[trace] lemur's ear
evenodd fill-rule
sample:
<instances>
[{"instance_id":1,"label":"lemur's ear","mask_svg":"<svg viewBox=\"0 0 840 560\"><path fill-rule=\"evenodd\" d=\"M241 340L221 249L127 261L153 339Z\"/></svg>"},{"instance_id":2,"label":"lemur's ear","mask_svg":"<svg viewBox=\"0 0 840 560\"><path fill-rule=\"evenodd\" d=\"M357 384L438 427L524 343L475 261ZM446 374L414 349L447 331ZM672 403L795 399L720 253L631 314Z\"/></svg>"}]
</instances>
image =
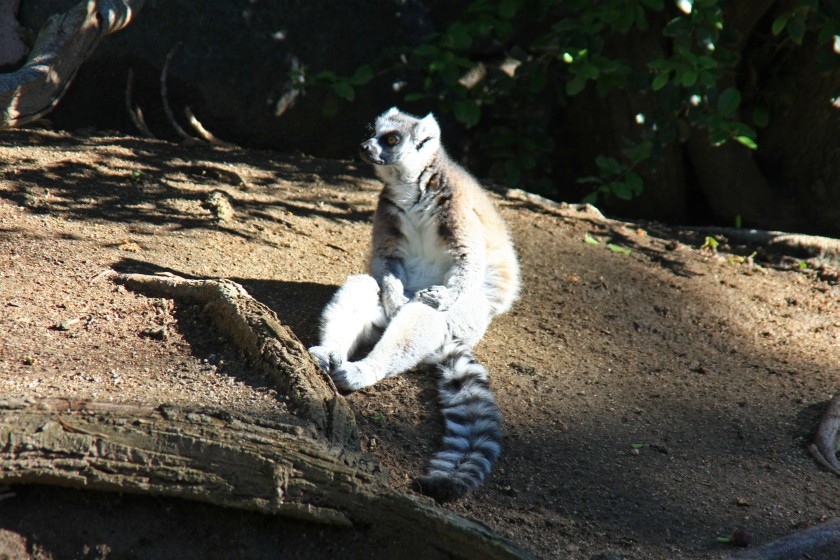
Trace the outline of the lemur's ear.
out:
<instances>
[{"instance_id":1,"label":"lemur's ear","mask_svg":"<svg viewBox=\"0 0 840 560\"><path fill-rule=\"evenodd\" d=\"M420 120L416 126L415 133L416 138L422 141L433 138L439 138L441 133L440 128L435 118L432 113L430 113Z\"/></svg>"}]
</instances>

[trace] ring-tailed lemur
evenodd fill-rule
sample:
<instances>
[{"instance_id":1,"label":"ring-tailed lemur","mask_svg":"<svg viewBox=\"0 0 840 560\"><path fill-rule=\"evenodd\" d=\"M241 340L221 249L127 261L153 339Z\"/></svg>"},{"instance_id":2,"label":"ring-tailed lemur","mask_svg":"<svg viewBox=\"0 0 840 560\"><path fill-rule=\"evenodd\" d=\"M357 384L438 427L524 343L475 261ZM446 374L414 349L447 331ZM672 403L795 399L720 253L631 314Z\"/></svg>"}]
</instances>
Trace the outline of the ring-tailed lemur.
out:
<instances>
[{"instance_id":1,"label":"ring-tailed lemur","mask_svg":"<svg viewBox=\"0 0 840 560\"><path fill-rule=\"evenodd\" d=\"M445 422L443 448L432 459L427 474L415 480L420 490L441 502L456 499L477 487L491 470L500 453L500 413L488 385L488 371L474 359L471 349L485 333L492 317L508 310L519 294L519 266L507 227L476 180L448 156L440 143L440 128L432 114L420 119L393 108L376 118L374 136L361 144L361 157L372 165L385 184L374 217L370 274L350 276L323 311L320 345L309 350L342 390L357 390L426 362L437 365L439 398ZM380 337L366 358L353 362L347 361L353 350Z\"/></svg>"}]
</instances>

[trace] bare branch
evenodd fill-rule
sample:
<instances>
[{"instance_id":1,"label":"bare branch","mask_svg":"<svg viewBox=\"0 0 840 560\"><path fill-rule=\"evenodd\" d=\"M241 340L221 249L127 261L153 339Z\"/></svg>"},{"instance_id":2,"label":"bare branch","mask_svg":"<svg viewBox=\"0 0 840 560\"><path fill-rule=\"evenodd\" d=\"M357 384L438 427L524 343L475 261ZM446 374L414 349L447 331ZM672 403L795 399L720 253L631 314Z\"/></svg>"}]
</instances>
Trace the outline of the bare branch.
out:
<instances>
[{"instance_id":1,"label":"bare branch","mask_svg":"<svg viewBox=\"0 0 840 560\"><path fill-rule=\"evenodd\" d=\"M837 458L837 449L838 431L840 431L840 392L832 400L819 425L815 437L815 441L809 448L812 454L820 463L835 474L840 475L840 462Z\"/></svg>"},{"instance_id":2,"label":"bare branch","mask_svg":"<svg viewBox=\"0 0 840 560\"><path fill-rule=\"evenodd\" d=\"M148 127L143 116L142 110L140 107L134 108L132 103L131 94L133 86L133 69L129 68L127 76L125 95L125 105L130 118L137 129L147 138L156 138L154 136Z\"/></svg>"},{"instance_id":3,"label":"bare branch","mask_svg":"<svg viewBox=\"0 0 840 560\"><path fill-rule=\"evenodd\" d=\"M167 297L183 303L201 304L219 329L233 340L255 367L259 367L277 383L298 416L315 424L334 444L349 449L358 447L358 432L353 414L345 400L338 394L329 377L320 370L306 349L291 330L285 326L271 309L252 298L242 286L229 280L190 280L174 276L157 276L138 274L123 274L114 276L114 281L136 291L160 297Z\"/></svg>"},{"instance_id":4,"label":"bare branch","mask_svg":"<svg viewBox=\"0 0 840 560\"><path fill-rule=\"evenodd\" d=\"M25 64L15 72L0 75L0 128L18 126L42 117L51 111L63 96L81 65L95 49L103 37L126 26L143 5L146 0L83 0L65 13L52 16L39 32L34 46Z\"/></svg>"},{"instance_id":5,"label":"bare branch","mask_svg":"<svg viewBox=\"0 0 840 560\"><path fill-rule=\"evenodd\" d=\"M183 108L184 113L190 124L199 136L204 140L211 144L227 147L236 147L236 145L224 141L220 139L207 130L195 116L189 106Z\"/></svg>"},{"instance_id":6,"label":"bare branch","mask_svg":"<svg viewBox=\"0 0 840 560\"><path fill-rule=\"evenodd\" d=\"M187 133L176 121L168 99L167 77L169 65L180 43L178 43L169 51L166 57L161 71L160 84L160 90L164 112L170 124L179 136L187 143L194 143L198 141L195 138Z\"/></svg>"},{"instance_id":7,"label":"bare branch","mask_svg":"<svg viewBox=\"0 0 840 560\"><path fill-rule=\"evenodd\" d=\"M840 519L833 519L820 524L792 534L758 547L752 548L739 553L727 556L727 560L787 560L797 558L809 558L820 551L836 550L840 549Z\"/></svg>"}]
</instances>

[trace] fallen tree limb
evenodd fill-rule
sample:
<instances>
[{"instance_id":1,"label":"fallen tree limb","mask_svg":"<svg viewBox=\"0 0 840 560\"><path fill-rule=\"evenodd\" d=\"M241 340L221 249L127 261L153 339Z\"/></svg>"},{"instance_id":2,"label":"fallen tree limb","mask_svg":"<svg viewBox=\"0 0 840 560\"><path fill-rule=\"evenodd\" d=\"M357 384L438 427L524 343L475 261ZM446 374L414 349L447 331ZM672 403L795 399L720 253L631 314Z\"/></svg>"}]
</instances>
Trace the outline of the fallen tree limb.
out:
<instances>
[{"instance_id":1,"label":"fallen tree limb","mask_svg":"<svg viewBox=\"0 0 840 560\"><path fill-rule=\"evenodd\" d=\"M530 556L483 526L436 507L430 498L398 494L387 485L387 477L374 457L358 452L358 436L352 412L289 329L282 325L272 311L249 296L241 286L228 280L190 280L172 276L113 274L115 281L137 291L201 305L222 332L233 339L255 365L270 373L285 392L296 415L256 416L210 408L190 409L168 405L159 406L50 399L0 402L0 484L50 484L86 489L175 497L342 527L375 531L403 543L434 534L434 548L457 558L522 559Z\"/></svg>"},{"instance_id":2,"label":"fallen tree limb","mask_svg":"<svg viewBox=\"0 0 840 560\"><path fill-rule=\"evenodd\" d=\"M764 230L723 227L686 227L691 230L706 234L724 236L731 240L744 243L753 243L769 247L776 247L790 251L800 251L812 256L834 255L840 257L840 239L811 235ZM499 193L510 199L523 201L545 210L562 216L602 223L626 224L628 223L605 217L596 207L589 204L574 204L553 201L539 195L518 189L499 189Z\"/></svg>"},{"instance_id":3,"label":"fallen tree limb","mask_svg":"<svg viewBox=\"0 0 840 560\"><path fill-rule=\"evenodd\" d=\"M567 217L588 219L601 222L612 221L607 218L594 206L588 203L574 204L554 201L543 196L528 192L521 189L508 188L496 191L510 199L526 202L547 211Z\"/></svg>"},{"instance_id":4,"label":"fallen tree limb","mask_svg":"<svg viewBox=\"0 0 840 560\"><path fill-rule=\"evenodd\" d=\"M141 8L146 0L83 0L65 13L53 15L41 29L27 60L21 68L13 72L0 75L0 128L18 126L35 120L47 114L62 98L81 65L93 51L103 37L126 26Z\"/></svg>"},{"instance_id":5,"label":"fallen tree limb","mask_svg":"<svg viewBox=\"0 0 840 560\"><path fill-rule=\"evenodd\" d=\"M137 274L120 274L113 277L114 281L136 291L153 296L170 298L183 303L202 305L217 327L240 348L251 363L269 375L287 397L293 412L301 418L314 423L332 444L348 449L358 450L359 436L353 413L343 398L337 392L330 379L318 367L306 349L290 329L283 325L271 309L251 297L243 287L229 280L191 280L173 276L160 276Z\"/></svg>"},{"instance_id":6,"label":"fallen tree limb","mask_svg":"<svg viewBox=\"0 0 840 560\"><path fill-rule=\"evenodd\" d=\"M342 453L316 436L311 425L291 416L278 418L254 417L217 410L70 401L66 399L47 399L29 402L0 400L0 484L43 483L81 488L177 497L322 523L357 528L376 527L395 539L407 539L411 535L433 535L435 547L461 558L515 559L529 556L482 526L434 506L430 499L399 494L391 490L378 472L375 460L355 452Z\"/></svg>"},{"instance_id":7,"label":"fallen tree limb","mask_svg":"<svg viewBox=\"0 0 840 560\"><path fill-rule=\"evenodd\" d=\"M776 247L793 251L803 251L811 256L832 255L840 255L840 239L831 238L819 236L762 230L721 227L703 227L699 228L690 228L699 232L714 235L722 235L731 240L744 243L754 243L770 247Z\"/></svg>"},{"instance_id":8,"label":"fallen tree limb","mask_svg":"<svg viewBox=\"0 0 840 560\"><path fill-rule=\"evenodd\" d=\"M831 550L835 552L840 550L840 518L831 520L776 540L769 543L728 556L728 560L786 560L798 558L809 558L821 550L827 551Z\"/></svg>"},{"instance_id":9,"label":"fallen tree limb","mask_svg":"<svg viewBox=\"0 0 840 560\"><path fill-rule=\"evenodd\" d=\"M822 465L835 474L840 475L840 460L837 459L837 451L838 431L840 431L840 392L831 401L827 410L822 418L815 435L814 443L808 447L812 454Z\"/></svg>"}]
</instances>

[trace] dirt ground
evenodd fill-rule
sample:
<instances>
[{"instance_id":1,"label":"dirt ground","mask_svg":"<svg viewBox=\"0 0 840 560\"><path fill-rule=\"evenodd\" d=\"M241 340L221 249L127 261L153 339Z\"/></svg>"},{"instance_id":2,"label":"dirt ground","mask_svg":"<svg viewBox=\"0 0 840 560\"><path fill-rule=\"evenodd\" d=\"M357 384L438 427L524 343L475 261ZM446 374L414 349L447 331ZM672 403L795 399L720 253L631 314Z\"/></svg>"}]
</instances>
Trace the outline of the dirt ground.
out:
<instances>
[{"instance_id":1,"label":"dirt ground","mask_svg":"<svg viewBox=\"0 0 840 560\"><path fill-rule=\"evenodd\" d=\"M515 310L495 321L476 354L488 367L505 422L502 460L486 484L466 500L445 507L492 527L541 559L711 559L733 550L717 540L743 528L757 545L840 515L840 478L821 468L805 450L816 423L840 383L840 293L837 256L805 260L752 253L755 247L730 246L722 239L716 253L704 247L704 235L658 224L612 224L563 216L519 200L497 200L514 234L523 269L524 289ZM378 184L364 164L265 152L183 146L125 137L87 137L23 130L0 132L0 394L4 398L62 396L109 401L219 406L267 414L285 411L282 395L241 359L237 350L215 335L199 309L141 296L114 285L104 271L167 271L187 276L232 278L277 312L307 346L316 342L319 311L347 275L363 269ZM11 558L131 558L390 557L387 535L372 541L357 534L171 499L96 493L40 486L0 488L0 546ZM441 428L432 380L419 370L348 396L362 431L362 449L374 453L389 470L393 487L407 492L437 444ZM235 213L220 222L218 208L207 202L214 190L225 194ZM837 558L835 549L818 558Z\"/></svg>"}]
</instances>

